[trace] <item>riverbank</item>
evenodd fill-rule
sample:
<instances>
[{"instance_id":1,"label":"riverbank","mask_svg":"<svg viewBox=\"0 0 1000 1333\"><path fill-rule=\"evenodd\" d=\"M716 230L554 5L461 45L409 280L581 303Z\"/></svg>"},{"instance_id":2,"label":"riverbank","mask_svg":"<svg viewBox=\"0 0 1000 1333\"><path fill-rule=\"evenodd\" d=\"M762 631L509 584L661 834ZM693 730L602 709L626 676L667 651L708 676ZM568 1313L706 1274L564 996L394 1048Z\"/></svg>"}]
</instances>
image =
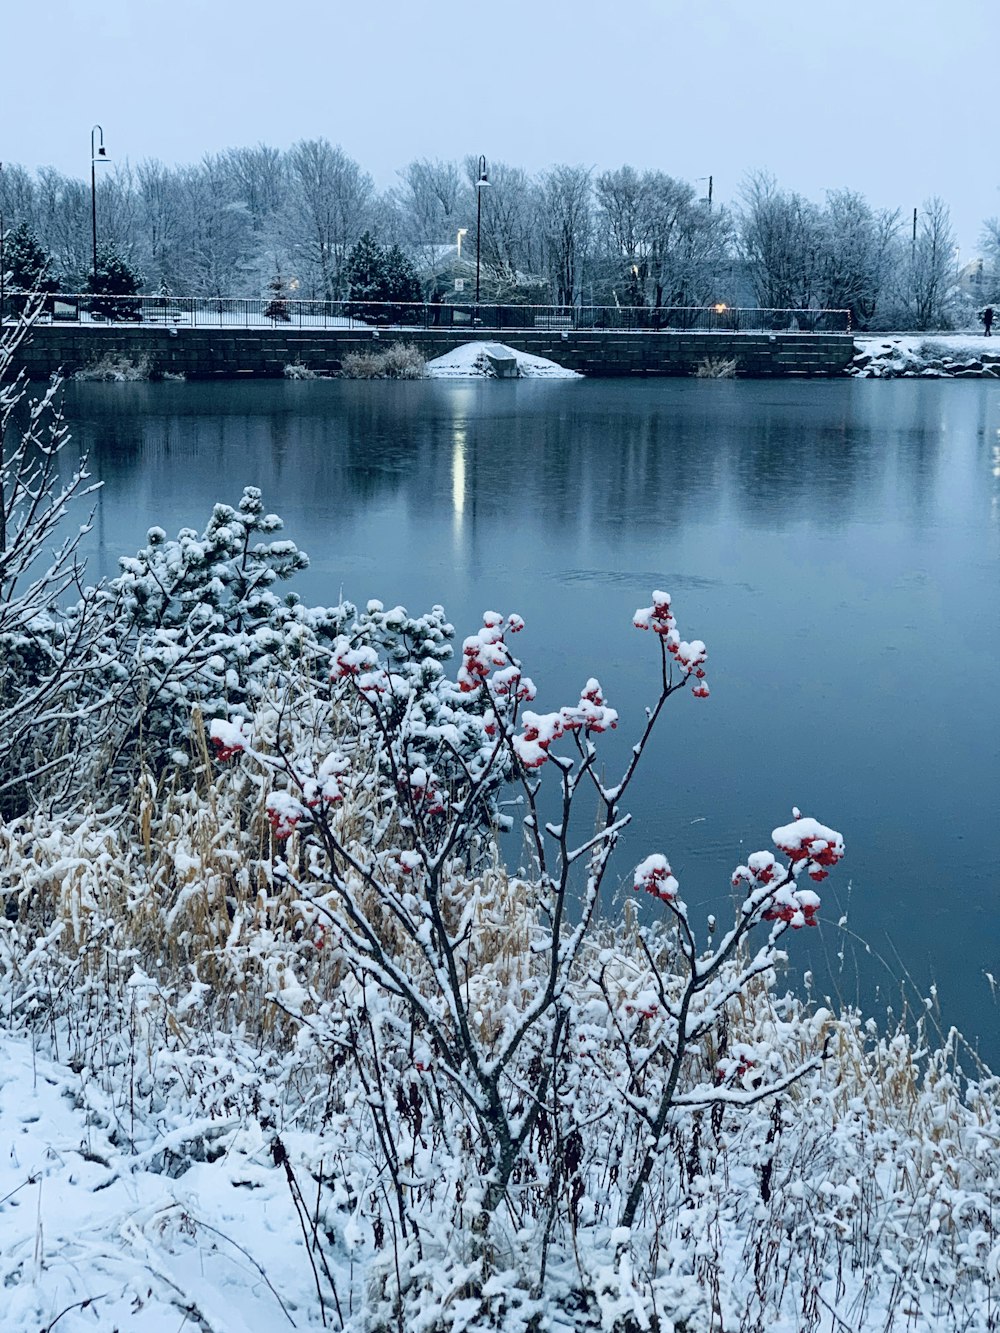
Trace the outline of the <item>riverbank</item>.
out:
<instances>
[{"instance_id":1,"label":"riverbank","mask_svg":"<svg viewBox=\"0 0 1000 1333\"><path fill-rule=\"evenodd\" d=\"M858 338L855 343L856 355L847 369L848 374L865 378L1000 378L1000 339L988 338L982 334L959 333L955 334L905 334Z\"/></svg>"},{"instance_id":2,"label":"riverbank","mask_svg":"<svg viewBox=\"0 0 1000 1333\"><path fill-rule=\"evenodd\" d=\"M147 366L147 378L226 379L281 378L290 364L302 368L302 377L340 375L345 359L405 343L430 362L469 342L497 342L497 331L404 328L302 329L294 328L254 329L128 325L38 325L32 329L30 340L19 349L15 369L23 368L32 380L45 381L54 373L71 375L113 362ZM851 363L856 347L850 334L799 331L739 332L734 330L628 331L581 329L503 330L503 343L527 358L540 358L592 378L695 376L704 366L735 361L735 374L741 378L839 377Z\"/></svg>"}]
</instances>

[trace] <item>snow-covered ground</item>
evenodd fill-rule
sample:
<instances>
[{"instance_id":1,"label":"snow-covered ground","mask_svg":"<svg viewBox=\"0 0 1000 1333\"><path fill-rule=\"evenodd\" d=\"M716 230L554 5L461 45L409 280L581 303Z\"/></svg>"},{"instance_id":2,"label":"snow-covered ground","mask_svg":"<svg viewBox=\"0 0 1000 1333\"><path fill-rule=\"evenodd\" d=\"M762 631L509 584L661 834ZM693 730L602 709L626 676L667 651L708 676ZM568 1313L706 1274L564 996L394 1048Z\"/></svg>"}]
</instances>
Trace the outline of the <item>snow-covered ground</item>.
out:
<instances>
[{"instance_id":1,"label":"snow-covered ground","mask_svg":"<svg viewBox=\"0 0 1000 1333\"><path fill-rule=\"evenodd\" d=\"M99 1090L64 1066L40 1055L25 1037L0 1034L0 1327L4 1333L38 1333L57 1324L59 1333L180 1333L180 1329L232 1333L256 1333L294 1326L301 1330L322 1327L296 1212L283 1172L275 1167L258 1124L189 1116L162 1123L153 1134L142 1123L126 1124ZM202 1160L171 1175L171 1153L188 1162L193 1144ZM113 1145L123 1135L134 1143L134 1153Z\"/></svg>"},{"instance_id":2,"label":"snow-covered ground","mask_svg":"<svg viewBox=\"0 0 1000 1333\"><path fill-rule=\"evenodd\" d=\"M427 363L426 372L430 378L445 378L494 377L495 373L489 361L483 341L474 341L462 345L447 353ZM567 369L548 359L532 355L500 343L492 343L488 345L517 360L518 377L533 378L564 379L583 378L577 372Z\"/></svg>"},{"instance_id":3,"label":"snow-covered ground","mask_svg":"<svg viewBox=\"0 0 1000 1333\"><path fill-rule=\"evenodd\" d=\"M904 377L1000 377L1000 338L985 337L982 333L935 334L891 334L855 339L856 355L848 373L863 377L887 378Z\"/></svg>"},{"instance_id":4,"label":"snow-covered ground","mask_svg":"<svg viewBox=\"0 0 1000 1333\"><path fill-rule=\"evenodd\" d=\"M245 329L275 329L283 331L326 329L370 328L364 320L347 316L296 314L288 321L276 320L254 312L247 312L242 309L225 309L216 312L207 308L193 313L189 310L170 310L154 316L149 314L138 320L112 321L95 316L82 308L73 319L53 319L47 316L41 317L39 323L67 327L81 326L88 327L135 328L194 327L202 329L222 328Z\"/></svg>"}]
</instances>

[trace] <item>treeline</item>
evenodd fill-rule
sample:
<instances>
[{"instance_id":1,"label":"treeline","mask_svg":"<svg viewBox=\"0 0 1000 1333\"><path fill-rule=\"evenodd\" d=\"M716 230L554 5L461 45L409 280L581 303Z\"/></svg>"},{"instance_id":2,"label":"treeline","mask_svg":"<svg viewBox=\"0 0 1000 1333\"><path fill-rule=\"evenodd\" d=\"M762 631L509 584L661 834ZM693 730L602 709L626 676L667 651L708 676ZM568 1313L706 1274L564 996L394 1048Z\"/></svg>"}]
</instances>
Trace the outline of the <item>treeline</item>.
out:
<instances>
[{"instance_id":1,"label":"treeline","mask_svg":"<svg viewBox=\"0 0 1000 1333\"><path fill-rule=\"evenodd\" d=\"M761 173L747 177L735 207L715 207L694 184L658 171L623 166L610 172L560 164L533 177L515 164L488 162L488 185L479 185L479 161L413 161L400 172L397 186L381 194L363 167L323 138L301 141L285 152L265 145L227 150L193 165L170 168L156 161L118 165L99 171L96 202L103 255L116 256L141 274L144 291L215 297L275 295L330 300L349 298L351 252L367 231L385 248L400 247L419 277L424 299L451 299L457 277L476 266L477 192L482 194L479 255L482 299L508 302L656 306L726 303L791 308L849 308L858 327L901 325L923 328L967 321L975 305L996 297L992 274L1000 268L1000 221L984 224L985 271L981 285L963 293L958 283L955 240L946 203L931 198L913 215L873 208L859 192L831 190L820 206ZM11 260L33 244L43 253L47 280L65 290L85 290L92 263L90 184L45 167L36 173L8 163L0 174L0 200L7 243L7 280L18 286Z\"/></svg>"}]
</instances>

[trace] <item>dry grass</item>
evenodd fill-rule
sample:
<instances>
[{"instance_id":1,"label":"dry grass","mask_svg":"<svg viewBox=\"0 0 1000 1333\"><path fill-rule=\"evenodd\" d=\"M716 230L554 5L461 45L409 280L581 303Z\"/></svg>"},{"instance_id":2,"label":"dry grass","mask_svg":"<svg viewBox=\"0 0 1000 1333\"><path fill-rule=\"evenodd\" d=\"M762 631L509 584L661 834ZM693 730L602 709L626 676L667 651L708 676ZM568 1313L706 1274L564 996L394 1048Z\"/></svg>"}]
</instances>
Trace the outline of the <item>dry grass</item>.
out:
<instances>
[{"instance_id":1,"label":"dry grass","mask_svg":"<svg viewBox=\"0 0 1000 1333\"><path fill-rule=\"evenodd\" d=\"M424 357L414 344L398 343L373 353L348 353L343 357L341 375L346 378L365 379L391 378L398 379L419 379L424 377L426 364Z\"/></svg>"},{"instance_id":2,"label":"dry grass","mask_svg":"<svg viewBox=\"0 0 1000 1333\"><path fill-rule=\"evenodd\" d=\"M737 371L737 359L731 358L706 357L698 364L695 371L695 378L735 378Z\"/></svg>"}]
</instances>

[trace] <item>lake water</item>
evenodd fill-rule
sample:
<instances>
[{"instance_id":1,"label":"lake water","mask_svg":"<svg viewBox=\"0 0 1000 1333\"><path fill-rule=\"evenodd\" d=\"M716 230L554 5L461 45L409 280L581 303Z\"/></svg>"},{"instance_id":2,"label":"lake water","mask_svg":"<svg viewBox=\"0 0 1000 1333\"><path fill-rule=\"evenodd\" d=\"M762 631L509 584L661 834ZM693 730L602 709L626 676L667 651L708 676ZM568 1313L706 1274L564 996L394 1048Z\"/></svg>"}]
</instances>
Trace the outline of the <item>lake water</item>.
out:
<instances>
[{"instance_id":1,"label":"lake water","mask_svg":"<svg viewBox=\"0 0 1000 1333\"><path fill-rule=\"evenodd\" d=\"M68 386L66 404L76 439L105 483L88 549L92 571L114 572L116 556L136 550L149 526L202 528L216 499L236 503L244 484L256 484L313 563L294 586L312 602L381 600L417 611L442 602L461 637L477 629L483 609L522 613L528 624L516 645L546 710L574 700L588 675L597 675L623 719L609 749L608 772L624 755L656 690L656 644L630 626L633 611L658 587L672 592L682 637L706 640L711 699L673 698L630 804L637 818L618 857L621 878L650 850L666 852L695 915L727 912L729 874L796 806L844 832L848 858L823 887L822 927L787 938L795 963L815 969L817 990L899 1011L900 977L908 972L920 993L936 982L946 1023L955 1022L997 1062L997 1010L986 973L1000 974L998 827L1000 812L1000 383L990 382L598 380L565 382L354 382Z\"/></svg>"}]
</instances>

